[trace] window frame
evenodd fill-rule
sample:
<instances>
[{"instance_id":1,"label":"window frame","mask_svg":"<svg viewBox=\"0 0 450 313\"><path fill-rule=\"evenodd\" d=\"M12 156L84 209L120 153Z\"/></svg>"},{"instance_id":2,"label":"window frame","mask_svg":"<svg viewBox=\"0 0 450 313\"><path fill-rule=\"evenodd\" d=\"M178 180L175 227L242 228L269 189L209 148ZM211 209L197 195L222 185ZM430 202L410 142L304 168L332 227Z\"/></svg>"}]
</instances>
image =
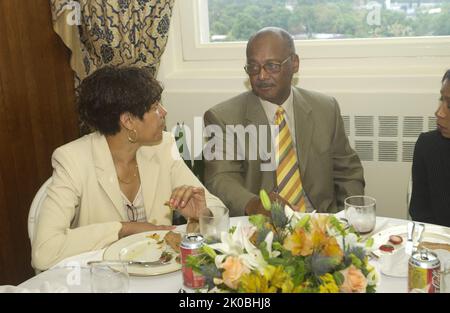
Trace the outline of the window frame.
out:
<instances>
[{"instance_id":1,"label":"window frame","mask_svg":"<svg viewBox=\"0 0 450 313\"><path fill-rule=\"evenodd\" d=\"M315 60L361 58L386 58L409 57L441 57L450 55L450 36L435 36L431 37L406 37L384 38L349 39L309 40L296 40L295 45L298 53L303 60ZM197 61L231 61L242 60L246 42L204 43L209 34L209 28L207 0L184 0L178 2L178 12L180 20L183 56L184 62Z\"/></svg>"}]
</instances>

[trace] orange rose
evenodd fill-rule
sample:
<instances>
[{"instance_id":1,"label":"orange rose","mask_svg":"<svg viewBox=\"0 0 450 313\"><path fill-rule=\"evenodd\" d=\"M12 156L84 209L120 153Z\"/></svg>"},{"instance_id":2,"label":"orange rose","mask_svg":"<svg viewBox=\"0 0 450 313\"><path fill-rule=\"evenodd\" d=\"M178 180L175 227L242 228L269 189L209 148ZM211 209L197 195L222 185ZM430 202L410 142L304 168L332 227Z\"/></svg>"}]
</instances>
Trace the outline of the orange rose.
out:
<instances>
[{"instance_id":1,"label":"orange rose","mask_svg":"<svg viewBox=\"0 0 450 313\"><path fill-rule=\"evenodd\" d=\"M223 282L229 287L233 289L237 288L239 281L242 275L250 272L250 270L242 264L239 258L235 257L229 256L226 260L221 267L225 270L222 275Z\"/></svg>"},{"instance_id":2,"label":"orange rose","mask_svg":"<svg viewBox=\"0 0 450 313\"><path fill-rule=\"evenodd\" d=\"M340 287L340 291L346 293L362 293L366 292L367 282L366 278L360 270L353 265L350 266L350 267L342 271L341 272L345 279L343 283Z\"/></svg>"}]
</instances>

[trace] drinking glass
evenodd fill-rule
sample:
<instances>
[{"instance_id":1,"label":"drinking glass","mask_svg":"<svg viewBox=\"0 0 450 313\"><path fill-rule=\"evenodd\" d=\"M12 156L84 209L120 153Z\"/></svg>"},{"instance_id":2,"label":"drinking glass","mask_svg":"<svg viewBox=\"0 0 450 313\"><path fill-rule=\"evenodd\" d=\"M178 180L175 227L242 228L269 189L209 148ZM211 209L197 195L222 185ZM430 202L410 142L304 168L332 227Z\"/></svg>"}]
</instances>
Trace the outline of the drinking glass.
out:
<instances>
[{"instance_id":1,"label":"drinking glass","mask_svg":"<svg viewBox=\"0 0 450 313\"><path fill-rule=\"evenodd\" d=\"M215 242L220 242L221 232L228 232L229 228L229 212L228 208L224 207L213 207L201 212L199 218L200 233L204 236L205 240L210 243Z\"/></svg>"},{"instance_id":2,"label":"drinking glass","mask_svg":"<svg viewBox=\"0 0 450 313\"><path fill-rule=\"evenodd\" d=\"M129 289L129 277L127 269L127 263L119 261L98 261L94 262L90 262L91 292L96 293L127 293Z\"/></svg>"},{"instance_id":3,"label":"drinking glass","mask_svg":"<svg viewBox=\"0 0 450 313\"><path fill-rule=\"evenodd\" d=\"M365 234L370 233L374 229L376 222L376 201L374 198L367 196L352 196L345 199L345 215L348 222L355 230L361 234Z\"/></svg>"}]
</instances>

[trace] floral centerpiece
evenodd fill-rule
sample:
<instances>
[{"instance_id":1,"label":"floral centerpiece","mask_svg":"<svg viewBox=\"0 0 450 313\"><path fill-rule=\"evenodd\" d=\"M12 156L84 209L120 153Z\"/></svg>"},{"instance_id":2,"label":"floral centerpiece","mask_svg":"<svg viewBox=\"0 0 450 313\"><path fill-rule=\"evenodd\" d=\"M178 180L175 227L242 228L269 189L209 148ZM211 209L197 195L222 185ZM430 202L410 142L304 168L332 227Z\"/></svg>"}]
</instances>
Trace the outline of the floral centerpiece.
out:
<instances>
[{"instance_id":1,"label":"floral centerpiece","mask_svg":"<svg viewBox=\"0 0 450 313\"><path fill-rule=\"evenodd\" d=\"M369 243L363 243L358 235L352 229L332 215L320 214L304 214L296 212L278 202L271 203L266 191L261 191L260 196L265 209L270 211L270 216L260 215L249 216L250 225L239 225L221 234L221 242L205 244L202 249L203 253L197 256L190 256L186 264L205 277L206 287L210 292L230 292L263 293L267 292L300 293L304 292L313 293L360 292L375 292L378 276L375 268L368 263L366 248Z\"/></svg>"}]
</instances>

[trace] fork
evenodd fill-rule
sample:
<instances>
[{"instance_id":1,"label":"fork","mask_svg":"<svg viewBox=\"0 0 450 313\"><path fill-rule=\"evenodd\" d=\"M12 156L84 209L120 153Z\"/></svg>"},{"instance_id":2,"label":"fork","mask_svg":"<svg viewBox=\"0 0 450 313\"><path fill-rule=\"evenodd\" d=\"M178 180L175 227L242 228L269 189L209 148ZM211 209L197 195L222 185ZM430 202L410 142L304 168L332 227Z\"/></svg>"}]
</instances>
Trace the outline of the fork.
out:
<instances>
[{"instance_id":1,"label":"fork","mask_svg":"<svg viewBox=\"0 0 450 313\"><path fill-rule=\"evenodd\" d=\"M148 267L159 266L164 265L170 263L173 257L171 253L164 251L161 255L159 259L155 261L145 261L125 260L106 260L108 261L112 261L125 263L129 265L134 265ZM88 266L93 263L102 262L100 261L90 261L86 263Z\"/></svg>"},{"instance_id":2,"label":"fork","mask_svg":"<svg viewBox=\"0 0 450 313\"><path fill-rule=\"evenodd\" d=\"M143 266L147 267L164 265L170 263L170 262L172 259L172 254L165 251L161 254L161 255L159 259L156 261L137 261L129 260L131 261L126 261L128 265L136 265Z\"/></svg>"}]
</instances>

